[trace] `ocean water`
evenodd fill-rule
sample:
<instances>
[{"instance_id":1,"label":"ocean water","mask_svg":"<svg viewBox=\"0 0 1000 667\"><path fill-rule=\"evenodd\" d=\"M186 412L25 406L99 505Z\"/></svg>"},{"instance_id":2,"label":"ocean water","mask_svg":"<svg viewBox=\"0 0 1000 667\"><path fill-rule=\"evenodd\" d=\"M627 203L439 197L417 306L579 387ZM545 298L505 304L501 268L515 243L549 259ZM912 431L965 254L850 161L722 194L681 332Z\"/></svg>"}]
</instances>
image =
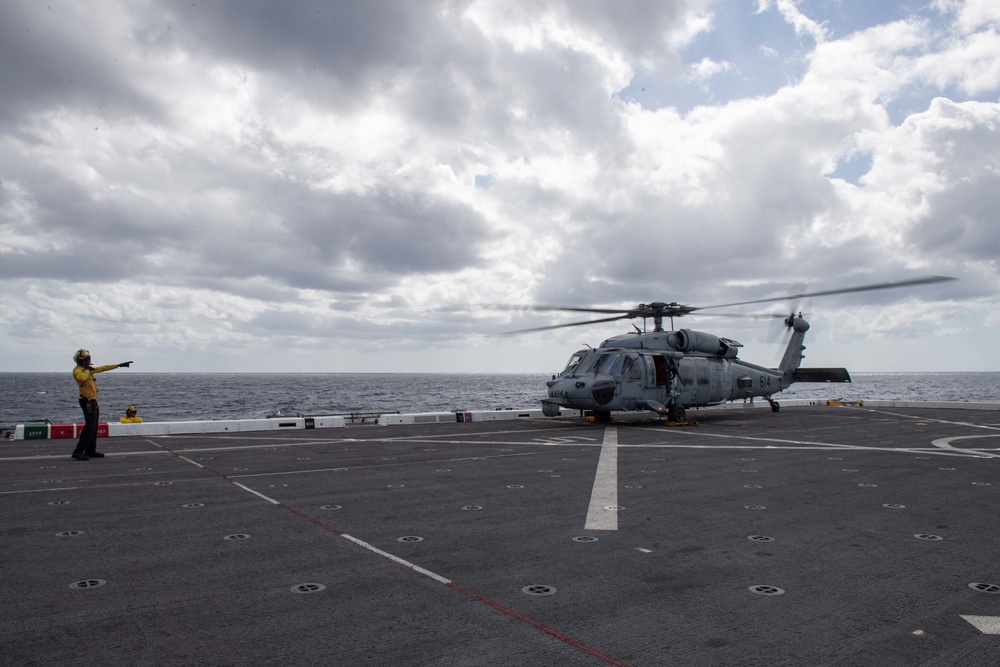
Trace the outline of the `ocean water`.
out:
<instances>
[{"instance_id":1,"label":"ocean water","mask_svg":"<svg viewBox=\"0 0 1000 667\"><path fill-rule=\"evenodd\" d=\"M354 412L401 413L538 407L546 391L547 374L300 374L179 373L137 373L126 368L97 375L103 421L117 420L132 403L146 421L261 418L278 414L344 414ZM1000 372L965 373L855 373L851 384L797 384L775 397L779 400L790 399L896 400L1000 403ZM70 372L62 373L0 373L0 428L10 429L16 424L48 419L56 423L81 421L77 387Z\"/></svg>"},{"instance_id":2,"label":"ocean water","mask_svg":"<svg viewBox=\"0 0 1000 667\"><path fill-rule=\"evenodd\" d=\"M118 420L128 405L135 405L144 421L167 421L262 418L278 414L344 414L354 412L419 412L537 407L546 390L545 383L552 375L406 374L267 374L245 373L137 373L127 368L96 375L102 420ZM0 373L0 427L45 419L58 423L82 420L78 399L78 388L70 373Z\"/></svg>"}]
</instances>

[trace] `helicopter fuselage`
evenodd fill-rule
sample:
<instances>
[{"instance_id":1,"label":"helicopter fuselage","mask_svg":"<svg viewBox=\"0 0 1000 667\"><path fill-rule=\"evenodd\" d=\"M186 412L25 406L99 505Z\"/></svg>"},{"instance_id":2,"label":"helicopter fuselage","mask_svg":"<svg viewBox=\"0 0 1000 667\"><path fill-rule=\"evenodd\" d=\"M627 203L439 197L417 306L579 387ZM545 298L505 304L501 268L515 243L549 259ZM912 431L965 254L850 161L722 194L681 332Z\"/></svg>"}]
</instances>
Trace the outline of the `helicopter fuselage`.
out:
<instances>
[{"instance_id":1,"label":"helicopter fuselage","mask_svg":"<svg viewBox=\"0 0 1000 667\"><path fill-rule=\"evenodd\" d=\"M706 333L687 329L619 335L604 341L598 348L581 350L574 354L563 371L548 382L548 398L543 401L543 413L554 417L563 408L591 411L599 418L608 418L611 412L648 410L667 415L673 420L683 419L685 408L715 405L728 401L764 397L776 412L779 405L770 398L801 379L797 374L805 347L802 343L809 324L800 317L790 317L786 323L793 332L778 369L772 369L752 364L736 358L740 342ZM811 381L850 381L845 369L816 369L810 373Z\"/></svg>"}]
</instances>

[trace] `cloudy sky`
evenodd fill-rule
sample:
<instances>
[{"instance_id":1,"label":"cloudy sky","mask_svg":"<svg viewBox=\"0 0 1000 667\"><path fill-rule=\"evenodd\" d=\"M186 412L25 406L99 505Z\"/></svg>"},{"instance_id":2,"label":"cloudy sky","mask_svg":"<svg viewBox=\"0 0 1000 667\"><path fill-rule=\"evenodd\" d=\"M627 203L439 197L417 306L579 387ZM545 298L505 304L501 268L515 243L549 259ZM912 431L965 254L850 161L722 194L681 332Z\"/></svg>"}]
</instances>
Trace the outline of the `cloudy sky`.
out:
<instances>
[{"instance_id":1,"label":"cloudy sky","mask_svg":"<svg viewBox=\"0 0 1000 667\"><path fill-rule=\"evenodd\" d=\"M132 359L144 371L556 372L576 348L631 329L626 321L500 338L495 333L579 319L581 314L441 309L453 305L523 304L622 307L658 300L708 305L939 274L961 279L936 286L823 298L801 305L811 317L808 366L846 366L853 371L1000 370L1000 271L1000 5L994 0L726 0L584 0L124 1L4 0L0 13L0 371L63 371L81 346L100 364ZM742 340L743 358L770 366L781 356L763 320L691 317L675 324Z\"/></svg>"}]
</instances>

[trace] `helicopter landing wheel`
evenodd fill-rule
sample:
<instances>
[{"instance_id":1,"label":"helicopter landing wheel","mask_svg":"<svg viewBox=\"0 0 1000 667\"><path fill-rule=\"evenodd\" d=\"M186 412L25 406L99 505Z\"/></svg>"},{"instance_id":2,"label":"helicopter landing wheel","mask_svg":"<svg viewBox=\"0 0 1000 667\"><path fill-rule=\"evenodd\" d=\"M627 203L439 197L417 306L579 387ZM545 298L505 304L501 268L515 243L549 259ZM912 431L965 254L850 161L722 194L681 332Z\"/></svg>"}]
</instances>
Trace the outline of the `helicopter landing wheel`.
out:
<instances>
[{"instance_id":1,"label":"helicopter landing wheel","mask_svg":"<svg viewBox=\"0 0 1000 667\"><path fill-rule=\"evenodd\" d=\"M611 411L596 411L596 409L593 413L596 422L604 423L608 423L612 421L611 415Z\"/></svg>"},{"instance_id":2,"label":"helicopter landing wheel","mask_svg":"<svg viewBox=\"0 0 1000 667\"><path fill-rule=\"evenodd\" d=\"M772 411L776 413L780 411L780 405L778 402L774 401L770 401L770 404Z\"/></svg>"},{"instance_id":3,"label":"helicopter landing wheel","mask_svg":"<svg viewBox=\"0 0 1000 667\"><path fill-rule=\"evenodd\" d=\"M668 407L668 420L672 422L682 422L685 418L685 410L683 406L675 404Z\"/></svg>"}]
</instances>

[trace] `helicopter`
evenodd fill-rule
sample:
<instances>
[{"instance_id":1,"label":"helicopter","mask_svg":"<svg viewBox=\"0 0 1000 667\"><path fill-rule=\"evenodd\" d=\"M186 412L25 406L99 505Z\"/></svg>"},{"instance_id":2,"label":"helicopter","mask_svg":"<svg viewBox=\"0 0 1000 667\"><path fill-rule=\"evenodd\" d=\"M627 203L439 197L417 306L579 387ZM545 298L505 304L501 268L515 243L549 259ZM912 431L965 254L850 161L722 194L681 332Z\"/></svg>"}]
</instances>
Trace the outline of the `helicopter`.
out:
<instances>
[{"instance_id":1,"label":"helicopter","mask_svg":"<svg viewBox=\"0 0 1000 667\"><path fill-rule=\"evenodd\" d=\"M954 280L945 276L928 276L920 278L700 307L670 302L653 302L626 309L581 308L557 306L520 306L498 305L494 309L603 313L611 317L517 330L506 334L519 334L641 317L645 321L642 329L633 324L635 331L610 337L597 347L580 350L572 355L563 370L547 382L548 396L541 401L544 416L557 417L563 407L592 413L596 421L609 422L613 412L651 411L673 422L684 422L687 408L699 408L736 400L760 397L768 402L773 412L780 411L780 404L772 397L796 382L852 382L847 368L800 368L805 349L804 338L811 325L793 308L790 314L726 314L731 317L781 318L790 338L777 368L767 368L742 360L737 356L742 344L732 339L690 329L665 330L662 322L668 317L672 328L674 319L704 310L850 293L924 285ZM644 328L650 318L653 323L652 331Z\"/></svg>"}]
</instances>

